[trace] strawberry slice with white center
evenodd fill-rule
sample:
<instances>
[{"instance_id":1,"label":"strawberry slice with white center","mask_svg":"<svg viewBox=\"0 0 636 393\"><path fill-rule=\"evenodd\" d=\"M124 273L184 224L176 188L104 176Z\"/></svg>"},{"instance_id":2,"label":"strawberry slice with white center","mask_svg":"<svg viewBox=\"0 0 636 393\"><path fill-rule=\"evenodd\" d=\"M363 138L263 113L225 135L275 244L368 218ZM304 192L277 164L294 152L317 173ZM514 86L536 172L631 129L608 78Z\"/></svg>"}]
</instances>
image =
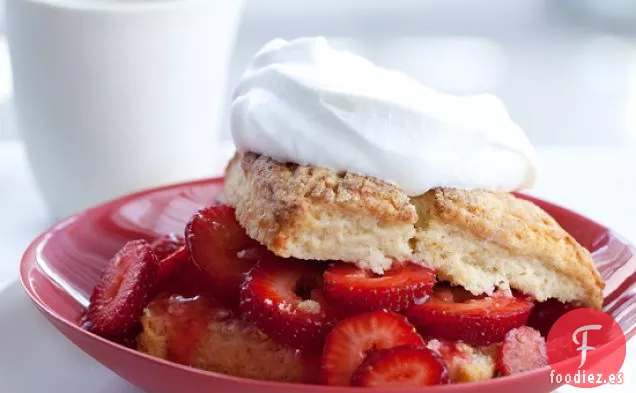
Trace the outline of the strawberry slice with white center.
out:
<instances>
[{"instance_id":1,"label":"strawberry slice with white center","mask_svg":"<svg viewBox=\"0 0 636 393\"><path fill-rule=\"evenodd\" d=\"M374 387L423 387L449 383L448 371L446 365L437 354L426 348L407 346L402 346L394 348L378 350L369 354L352 375L351 386Z\"/></svg>"},{"instance_id":2,"label":"strawberry slice with white center","mask_svg":"<svg viewBox=\"0 0 636 393\"><path fill-rule=\"evenodd\" d=\"M406 313L407 317L425 337L438 338L454 341L461 340L471 345L486 345L502 341L507 332L526 323L533 307L533 302L526 298L497 294L493 296L479 297L466 299L465 296L458 296L454 292L463 292L441 286L434 290L433 294L428 301L423 304L412 306Z\"/></svg>"},{"instance_id":3,"label":"strawberry slice with white center","mask_svg":"<svg viewBox=\"0 0 636 393\"><path fill-rule=\"evenodd\" d=\"M248 320L274 340L282 344L298 349L316 350L321 348L326 334L334 323L334 319L316 296L312 300L312 292L317 293L314 289L322 287L322 274L324 270L324 264L310 261L303 261L292 259L283 259L269 253L249 272L241 288L240 297L240 309Z\"/></svg>"},{"instance_id":4,"label":"strawberry slice with white center","mask_svg":"<svg viewBox=\"0 0 636 393\"><path fill-rule=\"evenodd\" d=\"M323 350L322 369L323 382L328 385L349 386L353 373L363 361L367 354L375 350L391 348L404 345L422 346L424 342L413 326L402 315L388 311L375 311L355 315L338 322L327 336Z\"/></svg>"},{"instance_id":5,"label":"strawberry slice with white center","mask_svg":"<svg viewBox=\"0 0 636 393\"><path fill-rule=\"evenodd\" d=\"M253 250L263 248L256 241L247 236L244 230L236 220L234 209L226 205L207 207L195 214L187 225L185 231L187 245L194 263L208 275L213 286L212 290L215 295L231 303L237 303L238 299L240 286L244 279L246 274L255 264L254 256L261 255Z\"/></svg>"},{"instance_id":6,"label":"strawberry slice with white center","mask_svg":"<svg viewBox=\"0 0 636 393\"><path fill-rule=\"evenodd\" d=\"M545 340L537 330L526 326L524 326L510 330L506 335L504 340L499 349L499 355L497 365L497 370L504 375L508 375L533 370L547 365L546 346Z\"/></svg>"},{"instance_id":7,"label":"strawberry slice with white center","mask_svg":"<svg viewBox=\"0 0 636 393\"><path fill-rule=\"evenodd\" d=\"M137 326L144 307L148 302L153 290L157 268L157 262L156 257L149 244L144 240L138 240L127 242L112 259L103 272L97 285L93 290L86 316L84 327L96 334L106 337L122 337L134 332Z\"/></svg>"},{"instance_id":8,"label":"strawberry slice with white center","mask_svg":"<svg viewBox=\"0 0 636 393\"><path fill-rule=\"evenodd\" d=\"M329 302L343 309L353 312L375 311L385 309L398 312L408 308L420 299L424 299L432 290L436 280L436 276L433 270L408 262L387 271L381 276L346 263L339 263L327 269L324 274L324 293Z\"/></svg>"}]
</instances>

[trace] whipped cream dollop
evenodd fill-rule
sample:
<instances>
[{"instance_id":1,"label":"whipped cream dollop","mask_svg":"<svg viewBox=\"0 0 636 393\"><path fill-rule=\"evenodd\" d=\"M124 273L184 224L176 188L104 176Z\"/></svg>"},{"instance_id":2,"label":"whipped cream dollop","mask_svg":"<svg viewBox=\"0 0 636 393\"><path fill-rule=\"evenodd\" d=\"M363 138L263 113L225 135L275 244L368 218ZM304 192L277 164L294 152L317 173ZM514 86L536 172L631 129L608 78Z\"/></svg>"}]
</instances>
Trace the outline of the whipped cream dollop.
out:
<instances>
[{"instance_id":1,"label":"whipped cream dollop","mask_svg":"<svg viewBox=\"0 0 636 393\"><path fill-rule=\"evenodd\" d=\"M536 170L534 148L520 127L511 120L502 102L493 95L457 96L438 92L399 72L382 68L359 56L332 48L323 37L296 39L288 42L281 39L272 40L258 52L236 88L231 111L232 134L237 149L267 155L279 161L314 165L340 172L345 171L378 178L396 185L413 197L436 187L471 189L477 188L506 191L533 186Z\"/></svg>"}]
</instances>

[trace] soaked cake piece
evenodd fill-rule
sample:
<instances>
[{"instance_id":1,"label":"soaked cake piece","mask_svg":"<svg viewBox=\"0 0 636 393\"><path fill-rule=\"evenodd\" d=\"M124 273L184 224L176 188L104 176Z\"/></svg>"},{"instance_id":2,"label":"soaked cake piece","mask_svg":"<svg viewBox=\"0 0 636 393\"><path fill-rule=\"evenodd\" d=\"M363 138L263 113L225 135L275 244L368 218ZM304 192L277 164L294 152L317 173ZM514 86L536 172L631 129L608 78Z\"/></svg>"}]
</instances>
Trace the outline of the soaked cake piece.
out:
<instances>
[{"instance_id":1,"label":"soaked cake piece","mask_svg":"<svg viewBox=\"0 0 636 393\"><path fill-rule=\"evenodd\" d=\"M497 354L495 345L476 348L462 342L448 343L434 339L429 341L426 346L440 355L447 365L450 381L454 383L459 382L473 382L491 379L495 376Z\"/></svg>"},{"instance_id":2,"label":"soaked cake piece","mask_svg":"<svg viewBox=\"0 0 636 393\"><path fill-rule=\"evenodd\" d=\"M256 379L295 382L308 382L309 372L305 366L306 362L292 349L277 344L251 324L237 317L229 310L214 304L210 299L202 297L188 298L174 296L156 299L147 306L141 319L142 330L137 339L138 349L153 356L206 370L237 376Z\"/></svg>"}]
</instances>

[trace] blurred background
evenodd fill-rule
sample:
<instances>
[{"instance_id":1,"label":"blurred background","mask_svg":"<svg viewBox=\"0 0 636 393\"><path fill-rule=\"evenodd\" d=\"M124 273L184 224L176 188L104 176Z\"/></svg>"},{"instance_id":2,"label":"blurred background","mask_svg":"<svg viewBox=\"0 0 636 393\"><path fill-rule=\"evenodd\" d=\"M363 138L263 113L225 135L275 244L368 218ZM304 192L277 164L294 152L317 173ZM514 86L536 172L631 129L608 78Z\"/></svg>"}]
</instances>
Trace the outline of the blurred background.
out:
<instances>
[{"instance_id":1,"label":"blurred background","mask_svg":"<svg viewBox=\"0 0 636 393\"><path fill-rule=\"evenodd\" d=\"M538 146L636 146L636 0L388 0L247 0L232 62L230 88L234 85L252 55L262 44L275 37L291 38L299 36L326 35L337 46L360 54L383 66L400 69L423 82L441 90L456 93L494 92L503 99L512 115ZM0 140L17 138L19 134L11 104L12 91L7 46L0 26ZM224 138L229 139L227 119L221 125Z\"/></svg>"}]
</instances>

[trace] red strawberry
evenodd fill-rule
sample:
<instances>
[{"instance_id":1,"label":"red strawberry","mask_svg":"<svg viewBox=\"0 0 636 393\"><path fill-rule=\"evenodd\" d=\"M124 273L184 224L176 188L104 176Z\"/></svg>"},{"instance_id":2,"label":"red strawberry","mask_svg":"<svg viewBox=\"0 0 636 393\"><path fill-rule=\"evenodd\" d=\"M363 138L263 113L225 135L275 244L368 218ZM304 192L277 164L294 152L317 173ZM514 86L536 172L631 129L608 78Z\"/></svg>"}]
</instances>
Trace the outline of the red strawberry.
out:
<instances>
[{"instance_id":1,"label":"red strawberry","mask_svg":"<svg viewBox=\"0 0 636 393\"><path fill-rule=\"evenodd\" d=\"M156 278L157 287L160 288L165 283L178 274L190 260L190 256L187 247L184 245L163 259L159 260Z\"/></svg>"},{"instance_id":2,"label":"red strawberry","mask_svg":"<svg viewBox=\"0 0 636 393\"><path fill-rule=\"evenodd\" d=\"M525 298L500 295L476 298L465 300L455 298L450 288L436 288L434 295L425 303L411 307L406 314L409 319L425 337L440 338L453 341L461 340L471 345L485 345L502 341L506 333L513 328L524 325L528 319L533 306L532 302Z\"/></svg>"},{"instance_id":3,"label":"red strawberry","mask_svg":"<svg viewBox=\"0 0 636 393\"><path fill-rule=\"evenodd\" d=\"M186 241L194 263L208 275L214 286L213 290L216 295L224 298L230 302L236 303L238 299L240 286L244 279L244 275L253 267L256 261L252 257L261 255L252 251L261 247L257 242L249 237L236 220L233 208L226 205L207 207L194 215L186 227Z\"/></svg>"},{"instance_id":4,"label":"red strawberry","mask_svg":"<svg viewBox=\"0 0 636 393\"><path fill-rule=\"evenodd\" d=\"M296 353L296 357L300 362L302 366L303 372L303 382L310 384L321 384L321 361L322 353L319 351L313 351L309 352L298 350Z\"/></svg>"},{"instance_id":5,"label":"red strawberry","mask_svg":"<svg viewBox=\"0 0 636 393\"><path fill-rule=\"evenodd\" d=\"M563 303L555 299L550 299L544 302L538 302L536 303L527 323L527 325L536 329L545 337L547 337L549 331L554 324L561 316L577 307L571 304Z\"/></svg>"},{"instance_id":6,"label":"red strawberry","mask_svg":"<svg viewBox=\"0 0 636 393\"><path fill-rule=\"evenodd\" d=\"M448 371L446 365L438 355L426 348L407 346L401 346L394 348L378 350L370 353L358 368L354 372L351 378L351 386L376 387L422 387L449 383Z\"/></svg>"},{"instance_id":7,"label":"red strawberry","mask_svg":"<svg viewBox=\"0 0 636 393\"><path fill-rule=\"evenodd\" d=\"M434 271L424 267L409 263L393 268L381 276L365 270L360 269L350 264L341 263L328 268L323 275L325 283L324 287L325 297L334 305L353 312L360 312L386 309L394 311L400 311L408 308L418 299L425 298L431 291L436 281Z\"/></svg>"},{"instance_id":8,"label":"red strawberry","mask_svg":"<svg viewBox=\"0 0 636 393\"><path fill-rule=\"evenodd\" d=\"M346 318L352 314L337 307L327 301L322 288L315 288L311 290L310 299L318 302L328 315L332 316L332 319L337 320Z\"/></svg>"},{"instance_id":9,"label":"red strawberry","mask_svg":"<svg viewBox=\"0 0 636 393\"><path fill-rule=\"evenodd\" d=\"M536 329L525 326L510 330L505 336L505 338L499 349L499 355L497 363L497 370L504 375L509 375L539 368L547 365L546 348L546 341Z\"/></svg>"},{"instance_id":10,"label":"red strawberry","mask_svg":"<svg viewBox=\"0 0 636 393\"><path fill-rule=\"evenodd\" d=\"M173 233L157 238L150 243L151 247L160 261L166 258L178 250L185 245L185 239L180 235Z\"/></svg>"},{"instance_id":11,"label":"red strawberry","mask_svg":"<svg viewBox=\"0 0 636 393\"><path fill-rule=\"evenodd\" d=\"M115 255L106 268L92 294L87 312L85 327L96 334L107 337L127 335L136 328L143 309L146 305L152 292L157 268L157 262L155 254L145 240L137 240L126 243L120 251Z\"/></svg>"},{"instance_id":12,"label":"red strawberry","mask_svg":"<svg viewBox=\"0 0 636 393\"><path fill-rule=\"evenodd\" d=\"M189 259L188 259L182 268L165 280L159 289L158 293L165 295L180 295L187 298L205 294L208 298L216 298L211 290L214 286L207 274L200 269ZM227 304L229 307L233 304Z\"/></svg>"},{"instance_id":13,"label":"red strawberry","mask_svg":"<svg viewBox=\"0 0 636 393\"><path fill-rule=\"evenodd\" d=\"M350 384L352 374L363 361L366 355L371 351L405 345L421 346L424 342L413 326L401 315L388 311L375 311L355 315L337 323L327 336L323 350L322 369L323 382L328 385L335 385L346 386Z\"/></svg>"},{"instance_id":14,"label":"red strawberry","mask_svg":"<svg viewBox=\"0 0 636 393\"><path fill-rule=\"evenodd\" d=\"M251 322L270 337L280 343L299 349L319 349L322 345L325 335L333 323L333 318L318 301L311 299L312 290L322 285L322 273L324 269L323 265L310 261L286 260L270 254L259 262L248 274L241 288L240 299L240 309Z\"/></svg>"}]
</instances>

